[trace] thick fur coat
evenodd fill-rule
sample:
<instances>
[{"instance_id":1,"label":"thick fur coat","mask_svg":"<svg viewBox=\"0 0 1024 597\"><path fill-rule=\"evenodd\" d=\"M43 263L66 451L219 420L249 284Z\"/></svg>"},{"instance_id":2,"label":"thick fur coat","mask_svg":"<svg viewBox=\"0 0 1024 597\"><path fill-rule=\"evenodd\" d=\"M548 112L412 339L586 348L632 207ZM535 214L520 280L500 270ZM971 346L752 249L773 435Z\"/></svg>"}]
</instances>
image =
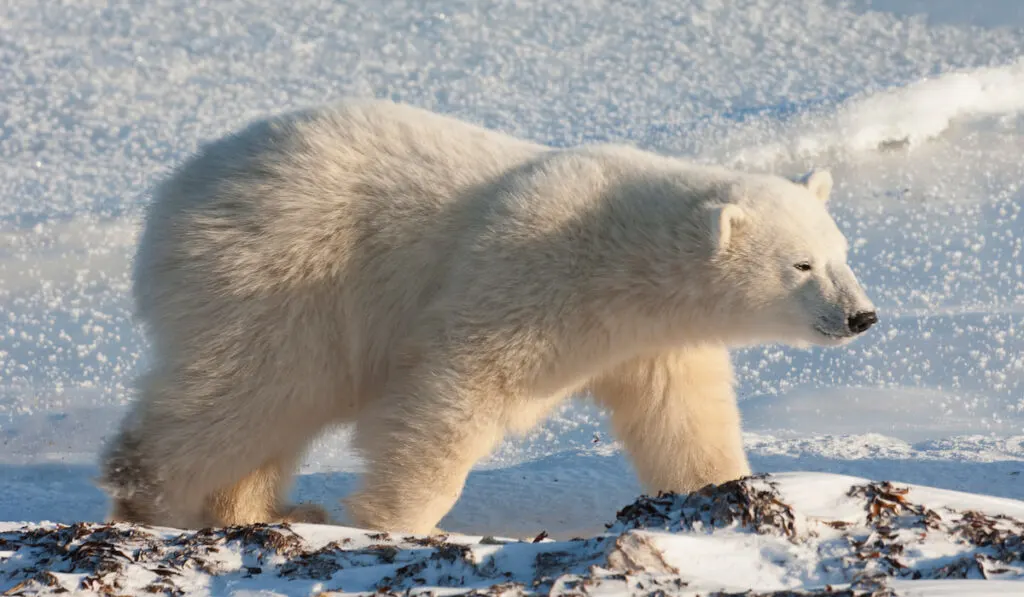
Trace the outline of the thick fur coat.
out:
<instances>
[{"instance_id":1,"label":"thick fur coat","mask_svg":"<svg viewBox=\"0 0 1024 597\"><path fill-rule=\"evenodd\" d=\"M469 470L507 433L530 428L568 395L586 390L611 412L612 422L648 490L688 491L751 473L743 452L728 346L766 341L841 345L874 322L873 308L846 264L846 242L825 209L832 178L818 171L798 181L702 166L617 145L554 150L405 105L355 101L264 120L205 147L156 190L141 237L133 278L137 312L152 345L152 366L139 382L137 401L104 455L102 483L115 499L111 518L186 528L283 520L325 522L320 508L285 503L291 475L312 439L335 424L355 423L355 445L369 464L361 488L346 500L350 524L385 530L428 533L457 501Z\"/></svg>"}]
</instances>

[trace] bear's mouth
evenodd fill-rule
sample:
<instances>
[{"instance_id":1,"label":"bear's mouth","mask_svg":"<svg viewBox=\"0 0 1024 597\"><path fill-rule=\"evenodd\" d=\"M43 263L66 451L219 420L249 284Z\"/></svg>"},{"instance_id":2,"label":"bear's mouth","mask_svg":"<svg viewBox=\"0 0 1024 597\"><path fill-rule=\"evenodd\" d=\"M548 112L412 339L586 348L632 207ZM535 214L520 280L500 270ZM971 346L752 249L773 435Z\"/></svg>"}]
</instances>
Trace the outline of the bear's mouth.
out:
<instances>
[{"instance_id":1,"label":"bear's mouth","mask_svg":"<svg viewBox=\"0 0 1024 597\"><path fill-rule=\"evenodd\" d=\"M850 337L850 334L843 334L831 332L824 329L816 325L814 327L815 331L828 338L836 340L842 340Z\"/></svg>"}]
</instances>

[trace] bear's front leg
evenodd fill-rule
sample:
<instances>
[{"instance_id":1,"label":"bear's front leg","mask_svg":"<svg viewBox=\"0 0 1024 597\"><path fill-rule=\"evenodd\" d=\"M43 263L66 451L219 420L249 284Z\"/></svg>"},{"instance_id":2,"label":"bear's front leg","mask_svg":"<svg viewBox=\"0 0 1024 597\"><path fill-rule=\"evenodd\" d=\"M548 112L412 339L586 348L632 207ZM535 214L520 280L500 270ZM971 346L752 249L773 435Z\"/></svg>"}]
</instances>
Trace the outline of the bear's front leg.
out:
<instances>
[{"instance_id":1,"label":"bear's front leg","mask_svg":"<svg viewBox=\"0 0 1024 597\"><path fill-rule=\"evenodd\" d=\"M691 492L711 483L718 484L749 475L751 471L742 445L741 422L733 385L733 372L728 351L723 347L707 346L687 348L649 358L640 358L624 363L595 380L590 388L596 400L611 411L613 428L633 460L640 480L648 491Z\"/></svg>"},{"instance_id":2,"label":"bear's front leg","mask_svg":"<svg viewBox=\"0 0 1024 597\"><path fill-rule=\"evenodd\" d=\"M378 402L369 406L360 415L356 426L355 445L368 464L361 488L345 500L347 513L351 523L360 527L385 531L427 534L437 531L436 526L460 497L466 479L473 465L488 453L503 436L498 414L503 410L495 393L471 390L461 384L454 376L440 373L435 369L401 383Z\"/></svg>"}]
</instances>

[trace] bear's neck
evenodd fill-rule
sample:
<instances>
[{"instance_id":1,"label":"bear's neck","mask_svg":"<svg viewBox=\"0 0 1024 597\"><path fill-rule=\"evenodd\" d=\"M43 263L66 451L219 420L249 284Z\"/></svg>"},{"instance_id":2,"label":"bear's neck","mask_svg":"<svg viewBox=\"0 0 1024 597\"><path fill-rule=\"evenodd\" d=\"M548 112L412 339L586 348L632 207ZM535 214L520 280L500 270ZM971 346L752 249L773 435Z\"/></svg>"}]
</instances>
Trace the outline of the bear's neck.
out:
<instances>
[{"instance_id":1,"label":"bear's neck","mask_svg":"<svg viewBox=\"0 0 1024 597\"><path fill-rule=\"evenodd\" d=\"M572 241L559 255L571 262L563 264L570 282L567 313L572 325L601 327L594 348L622 352L654 350L693 343L719 342L718 334L728 310L724 297L714 297L715 282L710 264L709 231L701 213L701 204L711 195L707 187L722 183L703 169L688 171L695 167L667 158L652 163L646 155L635 161L629 155L602 163L597 171L585 163L578 173L580 217L572 224L578 228ZM683 186L680 181L692 181L692 187ZM600 175L600 183L587 178Z\"/></svg>"}]
</instances>

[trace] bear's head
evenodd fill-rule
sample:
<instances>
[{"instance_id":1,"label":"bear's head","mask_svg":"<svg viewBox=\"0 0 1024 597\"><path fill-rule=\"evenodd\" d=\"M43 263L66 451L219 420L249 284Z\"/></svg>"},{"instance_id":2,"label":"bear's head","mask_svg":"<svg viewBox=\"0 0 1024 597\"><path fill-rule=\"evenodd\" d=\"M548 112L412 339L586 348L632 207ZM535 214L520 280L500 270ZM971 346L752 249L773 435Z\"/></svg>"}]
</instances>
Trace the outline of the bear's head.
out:
<instances>
[{"instance_id":1,"label":"bear's head","mask_svg":"<svg viewBox=\"0 0 1024 597\"><path fill-rule=\"evenodd\" d=\"M736 337L746 342L755 341L783 342L800 346L811 344L833 346L845 344L861 334L877 322L876 309L847 263L848 242L826 209L833 183L831 175L825 170L815 170L794 181L778 177L751 177L731 189L725 202L709 206L712 261L719 292L736 328Z\"/></svg>"}]
</instances>

